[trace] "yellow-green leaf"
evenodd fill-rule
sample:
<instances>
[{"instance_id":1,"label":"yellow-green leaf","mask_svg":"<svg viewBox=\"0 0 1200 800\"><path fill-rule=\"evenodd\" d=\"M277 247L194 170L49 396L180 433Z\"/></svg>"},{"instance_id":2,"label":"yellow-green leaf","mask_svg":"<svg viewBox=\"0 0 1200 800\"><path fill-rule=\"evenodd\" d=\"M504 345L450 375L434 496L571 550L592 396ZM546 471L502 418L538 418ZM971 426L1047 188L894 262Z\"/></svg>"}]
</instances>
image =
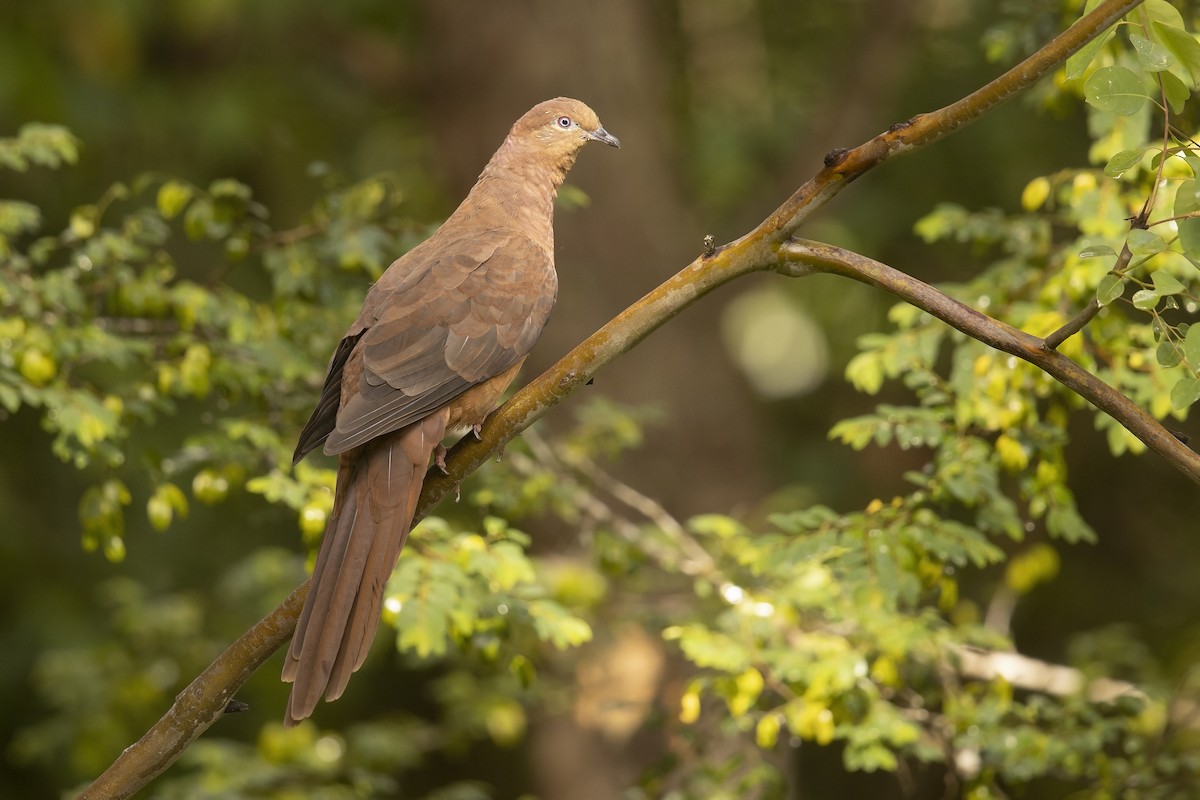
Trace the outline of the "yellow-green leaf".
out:
<instances>
[{"instance_id":1,"label":"yellow-green leaf","mask_svg":"<svg viewBox=\"0 0 1200 800\"><path fill-rule=\"evenodd\" d=\"M1027 211L1035 211L1043 205L1050 195L1051 187L1049 180L1044 177L1038 177L1029 182L1024 189L1021 196L1021 205Z\"/></svg>"},{"instance_id":2,"label":"yellow-green leaf","mask_svg":"<svg viewBox=\"0 0 1200 800\"><path fill-rule=\"evenodd\" d=\"M171 219L178 215L186 206L192 197L193 191L192 186L176 181L168 181L161 186L157 195L157 207L161 216L165 219Z\"/></svg>"},{"instance_id":3,"label":"yellow-green leaf","mask_svg":"<svg viewBox=\"0 0 1200 800\"><path fill-rule=\"evenodd\" d=\"M773 748L777 742L781 727L781 720L780 715L772 713L763 716L756 725L755 734L755 739L757 744L760 748L767 749Z\"/></svg>"},{"instance_id":4,"label":"yellow-green leaf","mask_svg":"<svg viewBox=\"0 0 1200 800\"><path fill-rule=\"evenodd\" d=\"M1060 566L1060 558L1056 550L1048 544L1039 543L1028 550L1013 557L1006 566L1005 581L1007 586L1019 594L1026 594L1035 586L1053 579L1058 573Z\"/></svg>"}]
</instances>

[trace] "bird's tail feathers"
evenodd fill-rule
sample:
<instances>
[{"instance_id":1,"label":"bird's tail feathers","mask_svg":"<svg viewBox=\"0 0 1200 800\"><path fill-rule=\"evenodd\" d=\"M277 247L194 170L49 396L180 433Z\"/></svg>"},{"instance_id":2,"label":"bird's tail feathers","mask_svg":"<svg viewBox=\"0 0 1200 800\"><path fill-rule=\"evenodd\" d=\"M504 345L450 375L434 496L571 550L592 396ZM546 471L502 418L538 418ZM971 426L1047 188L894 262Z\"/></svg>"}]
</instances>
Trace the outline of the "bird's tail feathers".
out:
<instances>
[{"instance_id":1,"label":"bird's tail feathers","mask_svg":"<svg viewBox=\"0 0 1200 800\"><path fill-rule=\"evenodd\" d=\"M444 436L449 413L445 409L393 434L383 436L342 456L334 507L314 568L310 589L285 661L282 678L293 683L284 722L290 726L309 716L323 695L329 702L339 697L369 651L380 616L383 591L406 540L431 454Z\"/></svg>"}]
</instances>

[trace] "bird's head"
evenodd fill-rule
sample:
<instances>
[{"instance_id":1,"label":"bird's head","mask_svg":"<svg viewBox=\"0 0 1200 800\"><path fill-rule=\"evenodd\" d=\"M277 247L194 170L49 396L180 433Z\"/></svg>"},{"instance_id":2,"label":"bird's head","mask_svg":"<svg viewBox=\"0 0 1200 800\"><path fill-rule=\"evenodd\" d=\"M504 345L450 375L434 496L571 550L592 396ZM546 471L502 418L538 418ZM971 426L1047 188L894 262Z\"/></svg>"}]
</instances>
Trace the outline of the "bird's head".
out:
<instances>
[{"instance_id":1,"label":"bird's head","mask_svg":"<svg viewBox=\"0 0 1200 800\"><path fill-rule=\"evenodd\" d=\"M595 112L584 103L570 98L560 97L537 104L515 123L511 133L513 137L535 145L549 154L571 162L582 146L590 141L597 141L615 147L620 147L619 140L605 130Z\"/></svg>"}]
</instances>

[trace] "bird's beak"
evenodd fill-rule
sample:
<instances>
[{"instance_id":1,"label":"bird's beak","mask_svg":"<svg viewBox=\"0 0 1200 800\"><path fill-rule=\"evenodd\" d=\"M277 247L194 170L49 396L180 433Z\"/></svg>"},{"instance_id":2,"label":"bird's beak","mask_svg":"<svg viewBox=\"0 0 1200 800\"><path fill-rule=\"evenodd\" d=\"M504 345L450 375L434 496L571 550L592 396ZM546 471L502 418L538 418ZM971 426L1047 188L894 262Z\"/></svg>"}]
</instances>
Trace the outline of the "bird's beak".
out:
<instances>
[{"instance_id":1,"label":"bird's beak","mask_svg":"<svg viewBox=\"0 0 1200 800\"><path fill-rule=\"evenodd\" d=\"M585 131L588 138L620 149L620 143L617 138L609 133L601 126L592 131Z\"/></svg>"}]
</instances>

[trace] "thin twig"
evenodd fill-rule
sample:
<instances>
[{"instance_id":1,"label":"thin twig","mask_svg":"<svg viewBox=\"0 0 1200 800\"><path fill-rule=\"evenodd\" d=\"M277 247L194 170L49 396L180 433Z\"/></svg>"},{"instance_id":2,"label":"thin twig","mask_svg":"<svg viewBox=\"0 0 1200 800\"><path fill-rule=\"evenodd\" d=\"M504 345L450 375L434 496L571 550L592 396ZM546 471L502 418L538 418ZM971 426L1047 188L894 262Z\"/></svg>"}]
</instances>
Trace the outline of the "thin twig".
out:
<instances>
[{"instance_id":1,"label":"thin twig","mask_svg":"<svg viewBox=\"0 0 1200 800\"><path fill-rule=\"evenodd\" d=\"M311 238L324 233L328 225L309 223L293 228L273 232L264 237L261 243L262 248L291 244Z\"/></svg>"},{"instance_id":2,"label":"thin twig","mask_svg":"<svg viewBox=\"0 0 1200 800\"><path fill-rule=\"evenodd\" d=\"M704 547L687 532L686 528L665 510L657 501L622 482L602 469L590 459L581 456L571 459L570 463L592 482L632 509L639 512L657 527L684 555L684 559L675 566L684 574L695 577L699 576L719 579L716 563Z\"/></svg>"},{"instance_id":3,"label":"thin twig","mask_svg":"<svg viewBox=\"0 0 1200 800\"><path fill-rule=\"evenodd\" d=\"M591 460L581 455L565 456L539 436L528 431L523 436L535 457L544 465L552 469L577 491L580 508L594 519L607 522L623 538L644 548L651 557L667 570L675 570L692 577L703 577L718 583L725 581L713 558L661 504L609 474ZM668 551L663 545L646 536L641 527L617 512L590 490L588 484L577 479L571 472L578 472L591 483L642 516L659 530L676 550ZM526 477L532 477L537 470L534 462L517 454L511 460L515 469Z\"/></svg>"},{"instance_id":4,"label":"thin twig","mask_svg":"<svg viewBox=\"0 0 1200 800\"><path fill-rule=\"evenodd\" d=\"M1099 313L1101 306L1098 300L1093 296L1085 307L1078 314L1057 330L1048 335L1045 340L1046 346L1055 351L1069 338L1084 328ZM1119 276L1123 276L1128 267L1132 257L1132 253L1126 241L1110 273ZM1136 220L1132 227L1146 227L1143 220L1139 225Z\"/></svg>"},{"instance_id":5,"label":"thin twig","mask_svg":"<svg viewBox=\"0 0 1200 800\"><path fill-rule=\"evenodd\" d=\"M1074 317L1057 330L1045 337L1045 345L1052 350L1056 350L1069 338L1083 329L1099 312L1102 307L1096 298L1092 297L1082 310Z\"/></svg>"},{"instance_id":6,"label":"thin twig","mask_svg":"<svg viewBox=\"0 0 1200 800\"><path fill-rule=\"evenodd\" d=\"M1040 660L1014 652L995 651L959 645L951 647L957 673L967 679L990 681L1001 678L1017 689L1059 697L1083 694L1092 702L1107 703L1122 697L1133 697L1147 702L1151 699L1144 690L1130 682L1103 677L1091 679L1077 669ZM1188 721L1190 727L1198 707L1193 701L1180 697L1171 703L1170 714L1172 722Z\"/></svg>"}]
</instances>

